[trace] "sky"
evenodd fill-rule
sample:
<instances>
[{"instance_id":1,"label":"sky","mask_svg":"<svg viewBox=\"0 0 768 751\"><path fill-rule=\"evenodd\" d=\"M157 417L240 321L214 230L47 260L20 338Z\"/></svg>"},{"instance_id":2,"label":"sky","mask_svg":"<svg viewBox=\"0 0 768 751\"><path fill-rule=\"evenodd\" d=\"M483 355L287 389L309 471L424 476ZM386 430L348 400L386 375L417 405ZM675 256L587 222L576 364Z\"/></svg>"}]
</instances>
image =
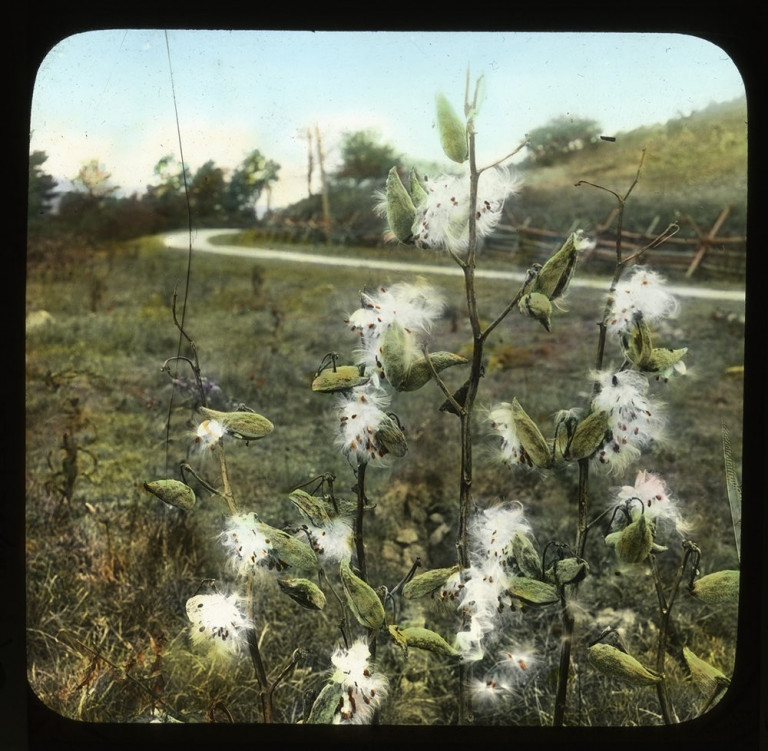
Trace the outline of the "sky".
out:
<instances>
[{"instance_id":1,"label":"sky","mask_svg":"<svg viewBox=\"0 0 768 751\"><path fill-rule=\"evenodd\" d=\"M234 169L254 148L282 166L271 198L274 209L307 196L307 130L317 127L322 136L329 171L338 163L341 134L367 128L410 159L446 163L435 128L435 94L442 91L458 110L462 109L467 70L472 82L483 76L484 98L477 121L478 164L493 162L517 148L528 132L562 116L595 120L607 136L699 111L710 104L735 100L746 92L739 70L724 50L707 40L690 35L661 33L258 31L158 29L116 29L83 32L63 39L52 48L39 67L33 93L30 128L30 151L46 151L44 171L60 180L73 178L85 162L96 159L125 194L144 192L159 158L171 153L193 172L210 160L223 169Z\"/></svg>"}]
</instances>

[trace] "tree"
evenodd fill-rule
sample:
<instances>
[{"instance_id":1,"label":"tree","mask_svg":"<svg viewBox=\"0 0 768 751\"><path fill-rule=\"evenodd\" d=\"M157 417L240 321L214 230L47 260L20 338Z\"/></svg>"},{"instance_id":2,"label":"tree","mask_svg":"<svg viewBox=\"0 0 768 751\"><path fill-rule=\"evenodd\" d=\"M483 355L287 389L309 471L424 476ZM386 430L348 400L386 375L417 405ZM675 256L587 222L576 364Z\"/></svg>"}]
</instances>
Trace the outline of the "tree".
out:
<instances>
[{"instance_id":1,"label":"tree","mask_svg":"<svg viewBox=\"0 0 768 751\"><path fill-rule=\"evenodd\" d=\"M341 148L342 164L334 174L336 180L348 179L357 183L366 180L373 180L384 179L393 165L403 161L402 156L391 146L380 142L378 134L371 130L362 130L343 134Z\"/></svg>"},{"instance_id":2,"label":"tree","mask_svg":"<svg viewBox=\"0 0 768 751\"><path fill-rule=\"evenodd\" d=\"M214 161L210 160L198 169L189 185L189 195L191 211L196 220L206 223L216 223L223 220L225 213L225 202L226 182L224 172L221 168L215 166Z\"/></svg>"},{"instance_id":3,"label":"tree","mask_svg":"<svg viewBox=\"0 0 768 751\"><path fill-rule=\"evenodd\" d=\"M43 171L42 166L48 160L48 155L42 151L35 151L30 155L29 164L28 203L28 220L31 225L37 226L50 211L52 202L58 196L56 189L57 183L54 178Z\"/></svg>"},{"instance_id":4,"label":"tree","mask_svg":"<svg viewBox=\"0 0 768 751\"><path fill-rule=\"evenodd\" d=\"M226 205L233 218L238 216L252 220L256 218L256 204L264 191L268 198L268 211L272 184L278 180L279 164L261 154L258 149L254 149L245 158L232 174L229 184L226 199Z\"/></svg>"},{"instance_id":5,"label":"tree","mask_svg":"<svg viewBox=\"0 0 768 751\"><path fill-rule=\"evenodd\" d=\"M591 146L597 143L600 130L599 124L593 120L561 116L552 120L542 127L532 130L528 135L529 146L531 154L530 159L537 164L544 166L551 165L566 158L572 153Z\"/></svg>"},{"instance_id":6,"label":"tree","mask_svg":"<svg viewBox=\"0 0 768 751\"><path fill-rule=\"evenodd\" d=\"M187 216L186 185L191 179L189 172L172 154L166 154L158 161L153 170L155 176L160 181L156 184L148 186L142 200L157 216L157 231L184 226Z\"/></svg>"},{"instance_id":7,"label":"tree","mask_svg":"<svg viewBox=\"0 0 768 751\"><path fill-rule=\"evenodd\" d=\"M81 187L87 192L90 197L98 199L106 197L115 193L120 187L110 184L111 174L95 159L91 159L82 166L77 174L72 180L73 184Z\"/></svg>"}]
</instances>

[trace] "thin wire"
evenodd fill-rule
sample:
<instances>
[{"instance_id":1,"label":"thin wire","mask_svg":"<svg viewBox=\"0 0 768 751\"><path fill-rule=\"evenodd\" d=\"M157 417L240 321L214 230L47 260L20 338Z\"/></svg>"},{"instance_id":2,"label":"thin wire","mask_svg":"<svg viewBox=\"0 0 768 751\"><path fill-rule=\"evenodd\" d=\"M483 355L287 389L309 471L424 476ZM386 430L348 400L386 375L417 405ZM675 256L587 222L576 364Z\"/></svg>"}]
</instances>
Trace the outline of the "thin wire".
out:
<instances>
[{"instance_id":1,"label":"thin wire","mask_svg":"<svg viewBox=\"0 0 768 751\"><path fill-rule=\"evenodd\" d=\"M179 339L177 349L177 359L181 354L183 333L191 276L192 248L192 220L186 171L175 88L171 55L168 32L164 30L165 39L176 125L184 190L187 212L189 244L188 251L185 285L180 323ZM170 437L171 417L175 389L172 389L170 398L166 423L165 458L166 473L168 469ZM175 364L175 376L178 372L178 358Z\"/></svg>"}]
</instances>

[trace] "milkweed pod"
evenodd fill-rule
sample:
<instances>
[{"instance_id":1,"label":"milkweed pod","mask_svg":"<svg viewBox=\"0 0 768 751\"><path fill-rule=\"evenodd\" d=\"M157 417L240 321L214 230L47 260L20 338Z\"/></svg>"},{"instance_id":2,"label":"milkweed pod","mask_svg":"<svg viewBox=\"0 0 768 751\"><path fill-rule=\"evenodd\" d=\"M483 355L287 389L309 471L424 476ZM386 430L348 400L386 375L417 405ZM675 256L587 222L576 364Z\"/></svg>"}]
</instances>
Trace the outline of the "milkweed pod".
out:
<instances>
[{"instance_id":1,"label":"milkweed pod","mask_svg":"<svg viewBox=\"0 0 768 751\"><path fill-rule=\"evenodd\" d=\"M269 546L269 555L271 563L280 571L288 569L298 572L313 573L318 570L318 562L316 554L310 545L280 529L271 526L263 522L257 522L258 531L263 534Z\"/></svg>"},{"instance_id":2,"label":"milkweed pod","mask_svg":"<svg viewBox=\"0 0 768 751\"><path fill-rule=\"evenodd\" d=\"M318 527L326 525L331 521L323 499L312 495L301 489L296 489L288 495L289 500L294 504L305 519L311 524Z\"/></svg>"},{"instance_id":3,"label":"milkweed pod","mask_svg":"<svg viewBox=\"0 0 768 751\"><path fill-rule=\"evenodd\" d=\"M576 425L572 438L565 448L563 454L566 459L575 461L591 457L604 443L609 432L609 412L601 410L590 413Z\"/></svg>"},{"instance_id":4,"label":"milkweed pod","mask_svg":"<svg viewBox=\"0 0 768 751\"><path fill-rule=\"evenodd\" d=\"M400 627L396 625L388 625L388 631L390 635L393 640L403 651L407 653L407 644L404 636L402 635Z\"/></svg>"},{"instance_id":5,"label":"milkweed pod","mask_svg":"<svg viewBox=\"0 0 768 751\"><path fill-rule=\"evenodd\" d=\"M622 347L627 358L640 369L643 370L649 361L653 350L652 339L650 329L648 325L642 316L638 314L634 319L634 325L631 330L625 331L621 339Z\"/></svg>"},{"instance_id":6,"label":"milkweed pod","mask_svg":"<svg viewBox=\"0 0 768 751\"><path fill-rule=\"evenodd\" d=\"M513 598L531 606L543 606L553 604L559 602L559 597L557 591L554 586L548 583L537 580L524 577L513 577L507 589L507 593Z\"/></svg>"},{"instance_id":7,"label":"milkweed pod","mask_svg":"<svg viewBox=\"0 0 768 751\"><path fill-rule=\"evenodd\" d=\"M715 606L722 605L737 605L739 597L740 571L736 570L722 570L701 577L694 582L690 591L692 595L706 604Z\"/></svg>"},{"instance_id":8,"label":"milkweed pod","mask_svg":"<svg viewBox=\"0 0 768 751\"><path fill-rule=\"evenodd\" d=\"M723 690L730 685L730 681L724 673L699 657L687 647L683 647L682 653L685 664L688 671L688 677L691 682L701 693L707 697L711 697L718 689Z\"/></svg>"},{"instance_id":9,"label":"milkweed pod","mask_svg":"<svg viewBox=\"0 0 768 751\"><path fill-rule=\"evenodd\" d=\"M169 479L145 482L143 488L167 504L181 509L187 511L193 508L196 502L196 496L193 489L181 481Z\"/></svg>"},{"instance_id":10,"label":"milkweed pod","mask_svg":"<svg viewBox=\"0 0 768 751\"><path fill-rule=\"evenodd\" d=\"M404 456L407 452L407 440L404 433L398 424L397 421L387 415L382 421L376 431L375 436L376 443L385 452L399 458Z\"/></svg>"},{"instance_id":11,"label":"milkweed pod","mask_svg":"<svg viewBox=\"0 0 768 751\"><path fill-rule=\"evenodd\" d=\"M449 578L455 574L461 569L458 564L451 567L434 569L416 575L408 582L404 586L402 590L403 597L407 599L417 599L434 593L444 587Z\"/></svg>"},{"instance_id":12,"label":"milkweed pod","mask_svg":"<svg viewBox=\"0 0 768 751\"><path fill-rule=\"evenodd\" d=\"M687 353L687 348L669 349L671 348L654 348L651 353L646 364L642 369L646 372L663 374L679 366L680 362Z\"/></svg>"},{"instance_id":13,"label":"milkweed pod","mask_svg":"<svg viewBox=\"0 0 768 751\"><path fill-rule=\"evenodd\" d=\"M523 533L518 530L514 533L511 543L511 551L520 572L523 576L534 579L539 579L542 573L542 565L540 557L528 535Z\"/></svg>"},{"instance_id":14,"label":"milkweed pod","mask_svg":"<svg viewBox=\"0 0 768 751\"><path fill-rule=\"evenodd\" d=\"M577 243L583 234L580 230L570 234L560 249L547 260L540 270L533 284L533 291L543 294L550 300L556 300L564 295L573 276L577 260Z\"/></svg>"},{"instance_id":15,"label":"milkweed pod","mask_svg":"<svg viewBox=\"0 0 768 751\"><path fill-rule=\"evenodd\" d=\"M317 724L328 725L333 724L334 718L338 710L339 705L339 701L342 697L342 689L339 683L335 682L330 682L323 687L317 696L312 706L308 717L306 721L307 724Z\"/></svg>"},{"instance_id":16,"label":"milkweed pod","mask_svg":"<svg viewBox=\"0 0 768 751\"><path fill-rule=\"evenodd\" d=\"M412 229L416 216L416 210L411 196L403 184L396 167L392 167L388 174L386 182L386 215L390 231L398 241L407 244L412 241Z\"/></svg>"},{"instance_id":17,"label":"milkweed pod","mask_svg":"<svg viewBox=\"0 0 768 751\"><path fill-rule=\"evenodd\" d=\"M522 314L535 319L548 331L552 331L552 325L551 321L552 313L552 304L547 296L539 292L530 292L521 297L517 306Z\"/></svg>"},{"instance_id":18,"label":"milkweed pod","mask_svg":"<svg viewBox=\"0 0 768 751\"><path fill-rule=\"evenodd\" d=\"M412 359L413 344L409 339L408 334L399 323L393 322L382 335L380 343L380 352L384 373L387 380L395 390L400 391L404 388Z\"/></svg>"},{"instance_id":19,"label":"milkweed pod","mask_svg":"<svg viewBox=\"0 0 768 751\"><path fill-rule=\"evenodd\" d=\"M348 561L342 561L340 565L340 575L344 593L348 606L359 623L368 629L379 629L385 624L385 612L381 601L376 593L369 585L353 572Z\"/></svg>"},{"instance_id":20,"label":"milkweed pod","mask_svg":"<svg viewBox=\"0 0 768 751\"><path fill-rule=\"evenodd\" d=\"M273 423L265 417L252 411L242 410L227 412L216 411L202 406L199 411L207 418L216 420L222 424L229 434L237 438L247 441L260 439L273 431L274 427Z\"/></svg>"},{"instance_id":21,"label":"milkweed pod","mask_svg":"<svg viewBox=\"0 0 768 751\"><path fill-rule=\"evenodd\" d=\"M540 468L548 468L552 462L552 455L546 440L535 422L529 417L516 398L514 398L511 407L511 413L516 433L523 449L534 465Z\"/></svg>"},{"instance_id":22,"label":"milkweed pod","mask_svg":"<svg viewBox=\"0 0 768 751\"><path fill-rule=\"evenodd\" d=\"M459 117L444 94L438 93L436 97L437 120L441 145L446 156L454 162L462 163L468 159L468 140L465 122Z\"/></svg>"},{"instance_id":23,"label":"milkweed pod","mask_svg":"<svg viewBox=\"0 0 768 751\"><path fill-rule=\"evenodd\" d=\"M303 607L312 610L321 610L325 607L326 600L325 596L321 589L313 582L304 578L283 578L278 580L278 585L282 592L286 594Z\"/></svg>"},{"instance_id":24,"label":"milkweed pod","mask_svg":"<svg viewBox=\"0 0 768 751\"><path fill-rule=\"evenodd\" d=\"M432 377L432 370L426 358L420 358L412 361L405 378L397 390L405 392L416 391L426 384ZM468 363L467 358L450 352L429 353L429 360L434 368L435 372L439 373L447 368L456 365Z\"/></svg>"},{"instance_id":25,"label":"milkweed pod","mask_svg":"<svg viewBox=\"0 0 768 751\"><path fill-rule=\"evenodd\" d=\"M623 563L630 564L640 563L646 560L654 545L654 531L652 523L648 521L645 515L641 514L636 520L630 523L620 532L607 536L606 540L609 544L614 543L618 559Z\"/></svg>"},{"instance_id":26,"label":"milkweed pod","mask_svg":"<svg viewBox=\"0 0 768 751\"><path fill-rule=\"evenodd\" d=\"M450 657L457 657L461 654L453 647L441 636L437 633L429 629L421 627L410 627L402 628L395 626L390 626L389 631L391 632L396 631L398 635L395 640L400 644L404 643L407 648L416 648L432 652L439 655Z\"/></svg>"},{"instance_id":27,"label":"milkweed pod","mask_svg":"<svg viewBox=\"0 0 768 751\"><path fill-rule=\"evenodd\" d=\"M312 383L312 390L316 392L330 393L350 389L365 384L370 380L370 376L362 375L359 367L354 365L347 365L345 366L337 366L335 370L331 369L324 370L317 374Z\"/></svg>"},{"instance_id":28,"label":"milkweed pod","mask_svg":"<svg viewBox=\"0 0 768 751\"><path fill-rule=\"evenodd\" d=\"M555 561L551 567L547 569L546 575L548 580L553 582L557 585L574 584L581 582L589 572L589 565L584 559L576 557L569 557Z\"/></svg>"},{"instance_id":29,"label":"milkweed pod","mask_svg":"<svg viewBox=\"0 0 768 751\"><path fill-rule=\"evenodd\" d=\"M591 664L599 671L607 676L626 683L637 686L655 685L661 682L662 678L659 674L645 667L634 657L609 644L598 643L588 647L588 658Z\"/></svg>"},{"instance_id":30,"label":"milkweed pod","mask_svg":"<svg viewBox=\"0 0 768 751\"><path fill-rule=\"evenodd\" d=\"M422 184L418 174L415 168L412 168L410 172L410 178L409 187L410 195L414 205L417 209L427 201L428 195Z\"/></svg>"}]
</instances>

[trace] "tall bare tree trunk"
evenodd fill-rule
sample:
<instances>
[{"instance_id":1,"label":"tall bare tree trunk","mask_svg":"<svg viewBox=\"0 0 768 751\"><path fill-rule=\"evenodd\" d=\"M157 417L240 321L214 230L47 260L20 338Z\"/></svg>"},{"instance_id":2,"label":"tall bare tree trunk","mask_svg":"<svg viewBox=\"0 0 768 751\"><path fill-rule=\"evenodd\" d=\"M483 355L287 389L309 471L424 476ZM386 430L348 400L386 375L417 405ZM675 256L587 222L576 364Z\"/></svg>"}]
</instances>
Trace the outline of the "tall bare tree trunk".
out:
<instances>
[{"instance_id":1,"label":"tall bare tree trunk","mask_svg":"<svg viewBox=\"0 0 768 751\"><path fill-rule=\"evenodd\" d=\"M322 145L322 138L318 127L315 125L315 134L318 159L321 181L321 190L323 214L323 226L325 235L326 243L330 243L331 239L331 228L332 222L329 201L327 177L324 164L325 158Z\"/></svg>"}]
</instances>

